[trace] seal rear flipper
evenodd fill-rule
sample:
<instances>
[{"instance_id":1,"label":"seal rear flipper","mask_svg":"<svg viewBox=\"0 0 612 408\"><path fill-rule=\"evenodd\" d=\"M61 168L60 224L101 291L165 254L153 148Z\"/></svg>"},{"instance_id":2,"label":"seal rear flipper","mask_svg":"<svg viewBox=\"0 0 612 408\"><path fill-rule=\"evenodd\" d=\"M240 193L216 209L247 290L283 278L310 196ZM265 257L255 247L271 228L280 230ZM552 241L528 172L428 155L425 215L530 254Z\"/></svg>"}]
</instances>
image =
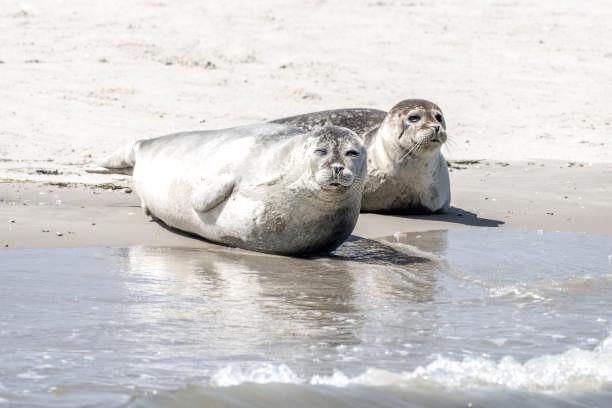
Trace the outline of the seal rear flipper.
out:
<instances>
[{"instance_id":1,"label":"seal rear flipper","mask_svg":"<svg viewBox=\"0 0 612 408\"><path fill-rule=\"evenodd\" d=\"M99 166L109 169L113 169L114 172L127 172L134 167L136 160L136 152L140 145L141 141L135 141L118 149L101 161Z\"/></svg>"},{"instance_id":2,"label":"seal rear flipper","mask_svg":"<svg viewBox=\"0 0 612 408\"><path fill-rule=\"evenodd\" d=\"M225 175L221 175L213 179L202 179L197 183L192 192L191 201L192 207L199 212L206 212L212 210L230 197L234 189L236 182L235 178L231 175L227 174Z\"/></svg>"}]
</instances>

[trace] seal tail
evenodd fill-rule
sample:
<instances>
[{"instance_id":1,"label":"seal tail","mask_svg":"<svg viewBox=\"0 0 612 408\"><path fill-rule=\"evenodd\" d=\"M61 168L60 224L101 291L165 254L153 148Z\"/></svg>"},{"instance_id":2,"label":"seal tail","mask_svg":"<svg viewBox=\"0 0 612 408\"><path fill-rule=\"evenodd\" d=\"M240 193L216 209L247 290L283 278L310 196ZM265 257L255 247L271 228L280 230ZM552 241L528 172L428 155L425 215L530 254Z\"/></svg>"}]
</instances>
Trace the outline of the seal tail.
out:
<instances>
[{"instance_id":1,"label":"seal tail","mask_svg":"<svg viewBox=\"0 0 612 408\"><path fill-rule=\"evenodd\" d=\"M133 168L136 162L136 153L140 145L141 141L139 140L126 145L118 149L105 158L100 162L100 166L109 169L120 172L128 171Z\"/></svg>"}]
</instances>

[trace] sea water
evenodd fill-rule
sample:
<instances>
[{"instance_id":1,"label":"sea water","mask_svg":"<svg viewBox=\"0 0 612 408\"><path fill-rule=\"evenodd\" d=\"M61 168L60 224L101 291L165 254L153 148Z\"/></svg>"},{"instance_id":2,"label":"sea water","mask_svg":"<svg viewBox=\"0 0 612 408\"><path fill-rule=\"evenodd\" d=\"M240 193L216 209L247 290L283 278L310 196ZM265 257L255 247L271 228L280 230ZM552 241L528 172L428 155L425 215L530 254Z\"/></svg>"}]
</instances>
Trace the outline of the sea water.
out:
<instances>
[{"instance_id":1,"label":"sea water","mask_svg":"<svg viewBox=\"0 0 612 408\"><path fill-rule=\"evenodd\" d=\"M612 237L582 234L526 232L486 229L466 229L395 235L375 240L353 238L330 256L304 259L266 255L211 245L208 249L143 247L10 250L0 251L0 406L259 407L528 407L612 407Z\"/></svg>"}]
</instances>

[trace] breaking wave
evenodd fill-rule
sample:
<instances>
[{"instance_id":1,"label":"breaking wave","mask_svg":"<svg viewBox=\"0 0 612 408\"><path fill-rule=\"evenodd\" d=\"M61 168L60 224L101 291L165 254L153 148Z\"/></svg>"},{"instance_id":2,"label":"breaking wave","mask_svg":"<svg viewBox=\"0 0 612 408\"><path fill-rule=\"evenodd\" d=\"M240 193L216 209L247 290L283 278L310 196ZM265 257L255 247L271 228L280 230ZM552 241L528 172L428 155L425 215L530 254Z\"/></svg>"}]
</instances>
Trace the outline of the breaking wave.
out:
<instances>
[{"instance_id":1,"label":"breaking wave","mask_svg":"<svg viewBox=\"0 0 612 408\"><path fill-rule=\"evenodd\" d=\"M609 336L591 351L577 348L570 349L560 354L538 356L522 363L508 356L496 361L480 357L454 360L439 355L430 363L407 372L397 373L375 368L369 368L362 374L352 377L337 370L331 375L315 375L309 378L303 378L286 365L261 364L247 369L236 366L223 367L211 377L211 385L223 387L239 385L245 383L274 383L324 385L338 387L346 387L352 385L377 386L406 386L423 381L450 388L476 388L490 386L503 387L509 389L531 391L580 391L595 390L607 385L612 385L612 336Z\"/></svg>"}]
</instances>

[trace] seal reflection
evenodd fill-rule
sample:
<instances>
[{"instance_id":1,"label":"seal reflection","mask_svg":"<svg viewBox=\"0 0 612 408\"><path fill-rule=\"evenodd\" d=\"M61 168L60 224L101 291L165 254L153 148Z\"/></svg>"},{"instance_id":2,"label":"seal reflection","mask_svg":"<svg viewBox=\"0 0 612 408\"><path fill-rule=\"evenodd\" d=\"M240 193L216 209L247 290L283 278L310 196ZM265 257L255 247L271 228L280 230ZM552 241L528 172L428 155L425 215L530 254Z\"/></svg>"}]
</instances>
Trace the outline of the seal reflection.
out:
<instances>
[{"instance_id":1,"label":"seal reflection","mask_svg":"<svg viewBox=\"0 0 612 408\"><path fill-rule=\"evenodd\" d=\"M407 332L414 332L418 328L418 337L429 337L432 331L420 322L423 310L431 311L435 289L435 262L423 256L417 256L376 241L353 237L330 256L305 259L276 256L214 246L209 249L134 247L127 249L123 271L126 275L125 283L132 296L138 298L140 302L130 304L128 314L135 327L145 327L143 346L159 355L176 354L176 344L181 344L185 356L235 359L241 356L256 359L303 362L324 358L339 359L338 347L366 346L374 339L383 336L405 340ZM403 315L407 305L412 312Z\"/></svg>"}]
</instances>

